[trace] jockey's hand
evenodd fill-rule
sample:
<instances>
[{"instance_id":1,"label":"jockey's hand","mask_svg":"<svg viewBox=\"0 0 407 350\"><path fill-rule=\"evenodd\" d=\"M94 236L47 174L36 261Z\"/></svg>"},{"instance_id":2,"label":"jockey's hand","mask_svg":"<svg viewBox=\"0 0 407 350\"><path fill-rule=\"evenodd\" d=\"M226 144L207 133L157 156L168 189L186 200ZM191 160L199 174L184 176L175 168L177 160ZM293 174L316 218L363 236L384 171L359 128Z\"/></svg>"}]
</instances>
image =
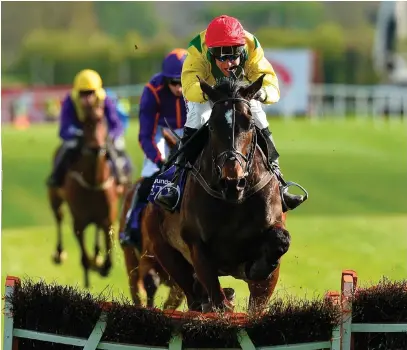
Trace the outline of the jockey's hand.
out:
<instances>
[{"instance_id":1,"label":"jockey's hand","mask_svg":"<svg viewBox=\"0 0 407 350\"><path fill-rule=\"evenodd\" d=\"M164 161L160 160L159 159L156 163L157 166L160 170L161 173L161 169L162 171L164 165Z\"/></svg>"},{"instance_id":2,"label":"jockey's hand","mask_svg":"<svg viewBox=\"0 0 407 350\"><path fill-rule=\"evenodd\" d=\"M258 101L263 103L267 98L267 94L265 90L263 89L265 88L261 88L253 97L253 99L257 100Z\"/></svg>"}]
</instances>

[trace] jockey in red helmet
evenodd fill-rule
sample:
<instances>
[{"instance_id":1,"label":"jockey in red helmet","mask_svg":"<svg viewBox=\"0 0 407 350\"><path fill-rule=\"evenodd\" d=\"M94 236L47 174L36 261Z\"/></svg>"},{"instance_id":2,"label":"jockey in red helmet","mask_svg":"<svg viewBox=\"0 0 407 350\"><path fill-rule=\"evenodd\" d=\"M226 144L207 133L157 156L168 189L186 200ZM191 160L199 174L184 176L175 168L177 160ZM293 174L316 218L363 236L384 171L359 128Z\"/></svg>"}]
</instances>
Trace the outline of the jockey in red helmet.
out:
<instances>
[{"instance_id":1,"label":"jockey in red helmet","mask_svg":"<svg viewBox=\"0 0 407 350\"><path fill-rule=\"evenodd\" d=\"M208 83L213 85L231 75L231 71L243 72L242 77L251 83L264 74L263 86L251 102L251 110L255 123L267 141L269 153L268 159L271 166L278 169L278 159L279 155L275 147L272 135L268 128L269 124L265 113L262 108L261 104L272 104L279 101L280 95L278 80L273 68L265 56L262 48L256 37L244 30L240 22L235 18L223 15L212 20L207 29L198 34L189 44L188 55L184 64L181 77L184 96L187 102L187 120L185 124L184 132L180 147L209 119L211 112L211 105L201 89L197 76L201 77ZM184 167L187 162L193 163L194 159L188 159L187 155L181 154L178 158L176 163L180 165L171 187L167 193L159 194L155 202L169 210L174 210L175 205L178 201L178 193L175 189L180 178L180 169ZM285 211L295 208L304 201L304 197L300 195L293 195L283 190L284 202L283 209ZM284 189L282 183L279 190Z\"/></svg>"},{"instance_id":2,"label":"jockey in red helmet","mask_svg":"<svg viewBox=\"0 0 407 350\"><path fill-rule=\"evenodd\" d=\"M181 75L182 69L187 53L186 49L174 49L163 59L161 72L154 75L146 85L141 96L139 115L140 125L139 138L139 142L144 153L145 157L141 175L144 179L135 193L127 220L124 232L120 233L120 240L122 245L130 245L137 246L141 241L141 237L139 217L142 210L147 205L147 198L153 183L169 153L169 149L163 137L163 129L167 128L166 119L171 127L181 137L186 119L186 105L182 94L181 79Z\"/></svg>"}]
</instances>

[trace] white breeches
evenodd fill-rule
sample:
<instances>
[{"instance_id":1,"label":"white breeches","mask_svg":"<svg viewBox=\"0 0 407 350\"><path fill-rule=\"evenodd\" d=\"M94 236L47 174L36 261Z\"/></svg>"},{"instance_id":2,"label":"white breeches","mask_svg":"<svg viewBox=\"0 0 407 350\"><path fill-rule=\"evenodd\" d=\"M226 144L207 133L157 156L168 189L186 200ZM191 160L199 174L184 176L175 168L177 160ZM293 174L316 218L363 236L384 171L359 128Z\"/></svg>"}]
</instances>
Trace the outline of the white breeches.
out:
<instances>
[{"instance_id":1,"label":"white breeches","mask_svg":"<svg viewBox=\"0 0 407 350\"><path fill-rule=\"evenodd\" d=\"M199 129L209 118L211 113L212 106L212 102L198 103L187 101L187 120L184 126L195 129ZM269 124L267 120L266 114L263 110L260 102L256 100L251 100L250 103L251 107L251 111L255 121L256 126L262 129L266 128Z\"/></svg>"},{"instance_id":2,"label":"white breeches","mask_svg":"<svg viewBox=\"0 0 407 350\"><path fill-rule=\"evenodd\" d=\"M155 137L155 140L157 147L161 154L164 159L167 159L168 156L170 151L168 146L162 134L162 127L158 127ZM149 177L151 176L156 172L160 170L157 166L156 164L146 157L144 157L143 168L141 174L142 177ZM179 128L181 129L174 129L175 133L181 137L183 132L183 128Z\"/></svg>"}]
</instances>

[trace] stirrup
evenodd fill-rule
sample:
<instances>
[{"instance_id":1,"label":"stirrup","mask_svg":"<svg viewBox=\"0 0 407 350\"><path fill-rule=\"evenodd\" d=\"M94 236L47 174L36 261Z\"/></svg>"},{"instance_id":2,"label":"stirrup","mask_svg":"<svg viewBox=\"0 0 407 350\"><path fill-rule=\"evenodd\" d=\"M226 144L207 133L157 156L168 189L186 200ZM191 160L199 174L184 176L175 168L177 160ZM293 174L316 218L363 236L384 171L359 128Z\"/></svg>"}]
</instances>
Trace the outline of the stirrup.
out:
<instances>
[{"instance_id":1,"label":"stirrup","mask_svg":"<svg viewBox=\"0 0 407 350\"><path fill-rule=\"evenodd\" d=\"M284 193L287 192L288 188L292 186L300 188L303 192L304 193L303 198L303 202L305 202L308 198L308 193L305 188L295 182L287 181L282 187L280 191L280 195L283 206L289 209L290 209L288 205L285 202L284 197Z\"/></svg>"},{"instance_id":2,"label":"stirrup","mask_svg":"<svg viewBox=\"0 0 407 350\"><path fill-rule=\"evenodd\" d=\"M180 188L180 186L178 185L174 186L174 184L170 183L162 187L157 193L154 198L154 202L158 203L166 209L171 212L174 212L178 205L181 197ZM177 196L177 200L174 206L172 207L167 206L167 205L158 199L158 198L161 194L161 192L165 189L171 189L176 192Z\"/></svg>"}]
</instances>

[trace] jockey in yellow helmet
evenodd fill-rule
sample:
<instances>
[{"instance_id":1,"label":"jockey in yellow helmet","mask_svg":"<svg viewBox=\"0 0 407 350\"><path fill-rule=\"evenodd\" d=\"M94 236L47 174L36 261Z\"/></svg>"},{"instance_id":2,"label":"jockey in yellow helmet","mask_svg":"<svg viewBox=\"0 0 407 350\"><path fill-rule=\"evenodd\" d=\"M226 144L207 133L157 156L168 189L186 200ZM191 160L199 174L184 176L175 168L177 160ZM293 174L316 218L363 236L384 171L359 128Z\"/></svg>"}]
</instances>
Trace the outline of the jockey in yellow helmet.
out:
<instances>
[{"instance_id":1,"label":"jockey in yellow helmet","mask_svg":"<svg viewBox=\"0 0 407 350\"><path fill-rule=\"evenodd\" d=\"M112 142L108 142L108 154L114 166L116 174L116 179L119 184L123 184L127 182L126 169L129 170L131 163L125 152L124 146L123 127L117 115L115 105L106 95L100 75L95 71L90 69L86 69L81 71L75 76L71 92L67 95L62 104L61 110L59 135L63 142L62 146L55 160L51 176L47 179L47 186L58 187L62 186L65 174L69 165L75 160L80 150L83 133L82 128L85 115L85 108L96 107L102 103L109 130L109 136Z\"/></svg>"},{"instance_id":2,"label":"jockey in yellow helmet","mask_svg":"<svg viewBox=\"0 0 407 350\"><path fill-rule=\"evenodd\" d=\"M202 91L197 75L208 83L213 85L222 80L231 76L232 72L241 73L241 77L249 82L253 82L264 74L263 86L251 102L251 111L256 125L260 130L267 142L269 164L281 175L278 166L278 159L279 155L276 150L265 112L263 110L261 104L272 104L279 101L280 95L278 80L273 68L269 61L265 58L263 50L255 36L244 30L240 22L235 18L223 15L212 20L207 29L198 34L189 44L188 54L183 67L181 78L182 82L183 94L187 103L187 120L185 124L183 137L180 143L180 147L209 119L212 109L211 104ZM187 162L193 163L195 159L189 159L187 154L181 153L176 162L179 166L172 185L167 193L161 192L154 201L164 208L173 211L178 200L178 192L176 188L179 184L181 169L185 168ZM299 195L293 195L284 190L282 183L280 187L283 193L284 202L283 209L285 211L295 208L304 201L304 197ZM190 145L191 149L195 149L198 145Z\"/></svg>"}]
</instances>

